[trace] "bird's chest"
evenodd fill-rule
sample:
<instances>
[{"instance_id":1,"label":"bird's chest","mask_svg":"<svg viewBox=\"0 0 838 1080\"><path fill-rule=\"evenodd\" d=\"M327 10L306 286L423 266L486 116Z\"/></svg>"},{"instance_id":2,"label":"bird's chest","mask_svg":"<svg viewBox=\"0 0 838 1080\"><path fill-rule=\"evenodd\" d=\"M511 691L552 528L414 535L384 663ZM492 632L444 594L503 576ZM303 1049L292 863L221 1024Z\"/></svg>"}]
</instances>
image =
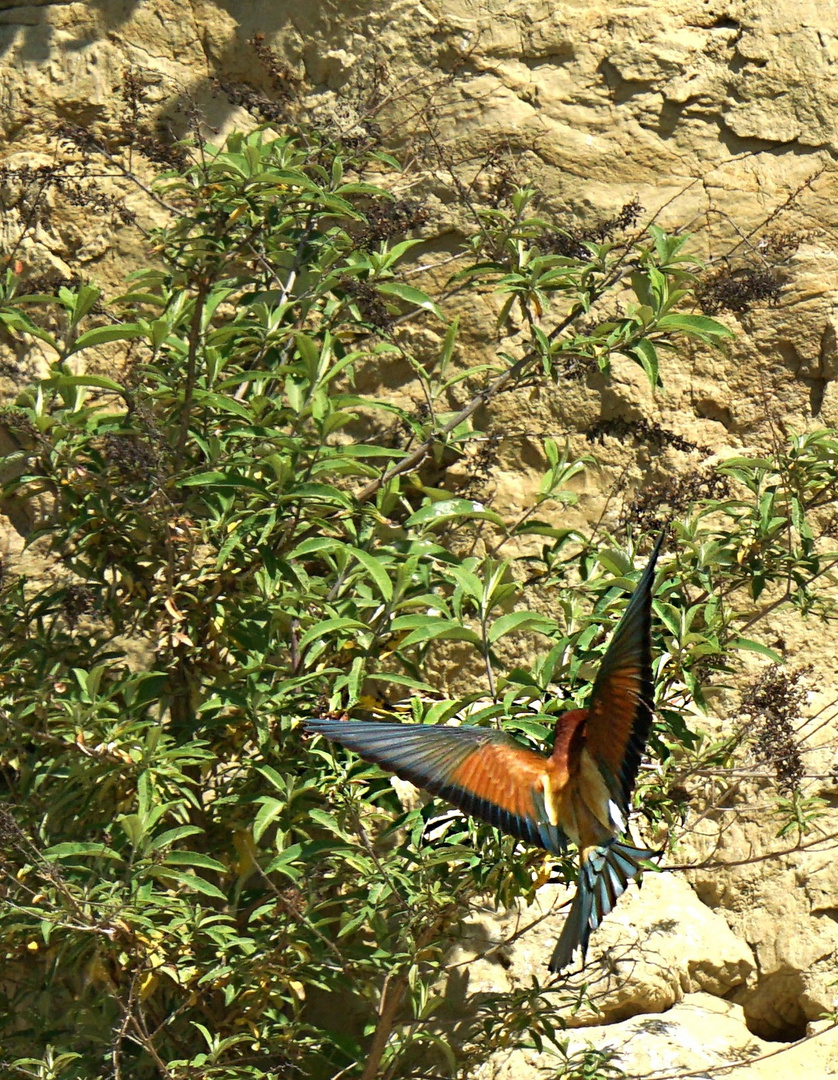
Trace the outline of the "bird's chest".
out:
<instances>
[{"instance_id":1,"label":"bird's chest","mask_svg":"<svg viewBox=\"0 0 838 1080\"><path fill-rule=\"evenodd\" d=\"M577 764L557 800L561 824L571 840L580 848L598 843L624 830L625 824L619 809L614 802L605 779L593 758L586 749L582 749Z\"/></svg>"}]
</instances>

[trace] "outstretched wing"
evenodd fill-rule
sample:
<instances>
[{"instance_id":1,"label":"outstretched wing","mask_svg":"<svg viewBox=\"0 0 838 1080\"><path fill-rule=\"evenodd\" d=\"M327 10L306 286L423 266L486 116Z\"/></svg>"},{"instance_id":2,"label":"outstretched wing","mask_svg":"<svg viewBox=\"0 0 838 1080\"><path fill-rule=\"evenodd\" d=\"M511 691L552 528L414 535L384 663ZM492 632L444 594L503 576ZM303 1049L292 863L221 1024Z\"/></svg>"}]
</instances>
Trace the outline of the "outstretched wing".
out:
<instances>
[{"instance_id":1,"label":"outstretched wing","mask_svg":"<svg viewBox=\"0 0 838 1080\"><path fill-rule=\"evenodd\" d=\"M557 854L565 848L566 838L560 827L550 823L544 796L544 784L549 769L548 760L502 732L472 727L313 719L305 722L307 730L333 740L432 793L446 799L466 813L485 820L506 833Z\"/></svg>"},{"instance_id":2,"label":"outstretched wing","mask_svg":"<svg viewBox=\"0 0 838 1080\"><path fill-rule=\"evenodd\" d=\"M641 758L651 725L653 713L653 692L651 650L651 604L655 565L665 534L661 533L641 578L606 651L593 686L586 729L587 748L599 763L605 766L619 786L618 796L626 813Z\"/></svg>"}]
</instances>

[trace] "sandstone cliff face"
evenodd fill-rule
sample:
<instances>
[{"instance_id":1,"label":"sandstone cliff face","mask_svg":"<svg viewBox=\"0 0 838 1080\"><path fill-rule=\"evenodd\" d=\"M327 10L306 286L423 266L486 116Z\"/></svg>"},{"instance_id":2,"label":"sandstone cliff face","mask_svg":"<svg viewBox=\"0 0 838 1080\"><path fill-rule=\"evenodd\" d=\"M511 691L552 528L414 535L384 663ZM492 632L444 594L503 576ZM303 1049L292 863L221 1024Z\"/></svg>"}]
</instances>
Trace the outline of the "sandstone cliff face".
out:
<instances>
[{"instance_id":1,"label":"sandstone cliff face","mask_svg":"<svg viewBox=\"0 0 838 1080\"><path fill-rule=\"evenodd\" d=\"M777 428L800 430L838 422L838 205L834 159L838 149L838 7L833 3L760 0L680 0L605 4L590 0L386 0L102 0L64 3L0 1L4 160L8 164L49 162L55 148L46 127L55 120L112 125L122 106L116 92L127 66L140 71L163 121L176 129L193 101L222 132L240 116L210 80L252 77L245 41L261 31L293 70L306 75L325 102L370 61L374 41L394 80L431 81L440 137L452 141L463 160L500 147L543 191L550 211L584 219L605 218L634 196L665 225L689 223L709 260L724 254L736 266L760 264L779 235L795 233L801 241L785 266L787 284L779 305L728 318L739 336L726 355L698 350L667 360L663 390L653 397L634 367L617 366L609 383L595 380L558 395L529 391L510 396L499 422L547 431L589 451L580 432L600 420L649 418L717 454L768 444ZM835 1030L821 1030L810 1042L772 1057L780 1044L800 1037L836 1006L838 874L830 839L838 827L833 808L801 846L776 838L764 791L743 782L717 807L691 816L672 862L690 870L653 877L624 900L596 937L589 972L597 1013L580 1013L571 1045L612 1048L629 1075L710 1068L753 1057L747 1075L766 1079L806 1069L815 1077L838 1071ZM21 245L19 256L37 268L82 266L104 282L116 280L142 252L137 234L66 208ZM606 436L582 491L576 520L594 521L605 507L618 472L633 485L697 466L702 454L651 450ZM816 664L812 716L838 695L835 631L779 614L772 625L787 657ZM469 965L469 990L522 984L549 952L558 920L547 919L513 946L506 965L481 959ZM522 504L538 473L510 438L493 481L493 499L511 509ZM834 723L813 735L810 768L834 808ZM556 1066L531 1053L494 1062L485 1080L553 1075ZM38 356L26 356L2 384L6 394L38 368ZM475 928L476 942L496 937L508 923L487 917ZM474 329L467 361L477 363L492 345ZM15 221L0 222L7 247L16 242ZM406 119L406 99L395 97L391 120ZM440 682L458 689L457 672L442 666ZM734 703L736 696L719 698L720 723ZM18 538L10 525L4 547L16 551ZM464 312L478 328L486 312Z\"/></svg>"}]
</instances>

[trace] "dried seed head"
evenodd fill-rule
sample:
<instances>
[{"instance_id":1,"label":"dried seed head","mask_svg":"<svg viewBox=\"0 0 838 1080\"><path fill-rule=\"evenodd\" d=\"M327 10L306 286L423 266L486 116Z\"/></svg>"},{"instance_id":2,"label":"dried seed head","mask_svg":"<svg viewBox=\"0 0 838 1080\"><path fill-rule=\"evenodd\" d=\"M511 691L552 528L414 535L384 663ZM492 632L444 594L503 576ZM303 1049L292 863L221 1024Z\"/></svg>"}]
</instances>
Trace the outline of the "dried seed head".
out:
<instances>
[{"instance_id":1,"label":"dried seed head","mask_svg":"<svg viewBox=\"0 0 838 1080\"><path fill-rule=\"evenodd\" d=\"M662 517L686 512L697 502L704 500L714 500L726 498L730 491L729 481L711 466L699 468L680 477L672 477L653 483L635 494L624 506L620 518L621 527L631 524L645 530L654 530Z\"/></svg>"},{"instance_id":2,"label":"dried seed head","mask_svg":"<svg viewBox=\"0 0 838 1080\"><path fill-rule=\"evenodd\" d=\"M796 729L800 724L806 693L801 683L812 669L805 667L793 672L787 672L776 664L769 667L747 693L742 704L742 711L755 720L755 747L758 760L772 768L781 792L791 795L799 789L804 770Z\"/></svg>"},{"instance_id":3,"label":"dried seed head","mask_svg":"<svg viewBox=\"0 0 838 1080\"><path fill-rule=\"evenodd\" d=\"M725 311L744 313L757 303L764 303L775 307L780 301L782 288L774 270L762 266L733 269L724 267L706 276L696 287L696 297L704 314L713 315Z\"/></svg>"}]
</instances>

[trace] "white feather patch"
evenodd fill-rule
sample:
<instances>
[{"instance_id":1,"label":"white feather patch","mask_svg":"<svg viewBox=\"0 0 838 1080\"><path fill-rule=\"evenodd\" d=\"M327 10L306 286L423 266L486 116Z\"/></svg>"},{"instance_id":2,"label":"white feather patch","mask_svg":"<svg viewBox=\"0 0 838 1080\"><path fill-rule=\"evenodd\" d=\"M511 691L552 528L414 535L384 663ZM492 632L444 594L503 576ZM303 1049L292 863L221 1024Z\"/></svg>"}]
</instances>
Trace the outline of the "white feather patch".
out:
<instances>
[{"instance_id":1,"label":"white feather patch","mask_svg":"<svg viewBox=\"0 0 838 1080\"><path fill-rule=\"evenodd\" d=\"M608 810L613 824L618 831L622 833L625 832L627 825L626 820L621 810L613 800L609 799L608 804Z\"/></svg>"}]
</instances>

